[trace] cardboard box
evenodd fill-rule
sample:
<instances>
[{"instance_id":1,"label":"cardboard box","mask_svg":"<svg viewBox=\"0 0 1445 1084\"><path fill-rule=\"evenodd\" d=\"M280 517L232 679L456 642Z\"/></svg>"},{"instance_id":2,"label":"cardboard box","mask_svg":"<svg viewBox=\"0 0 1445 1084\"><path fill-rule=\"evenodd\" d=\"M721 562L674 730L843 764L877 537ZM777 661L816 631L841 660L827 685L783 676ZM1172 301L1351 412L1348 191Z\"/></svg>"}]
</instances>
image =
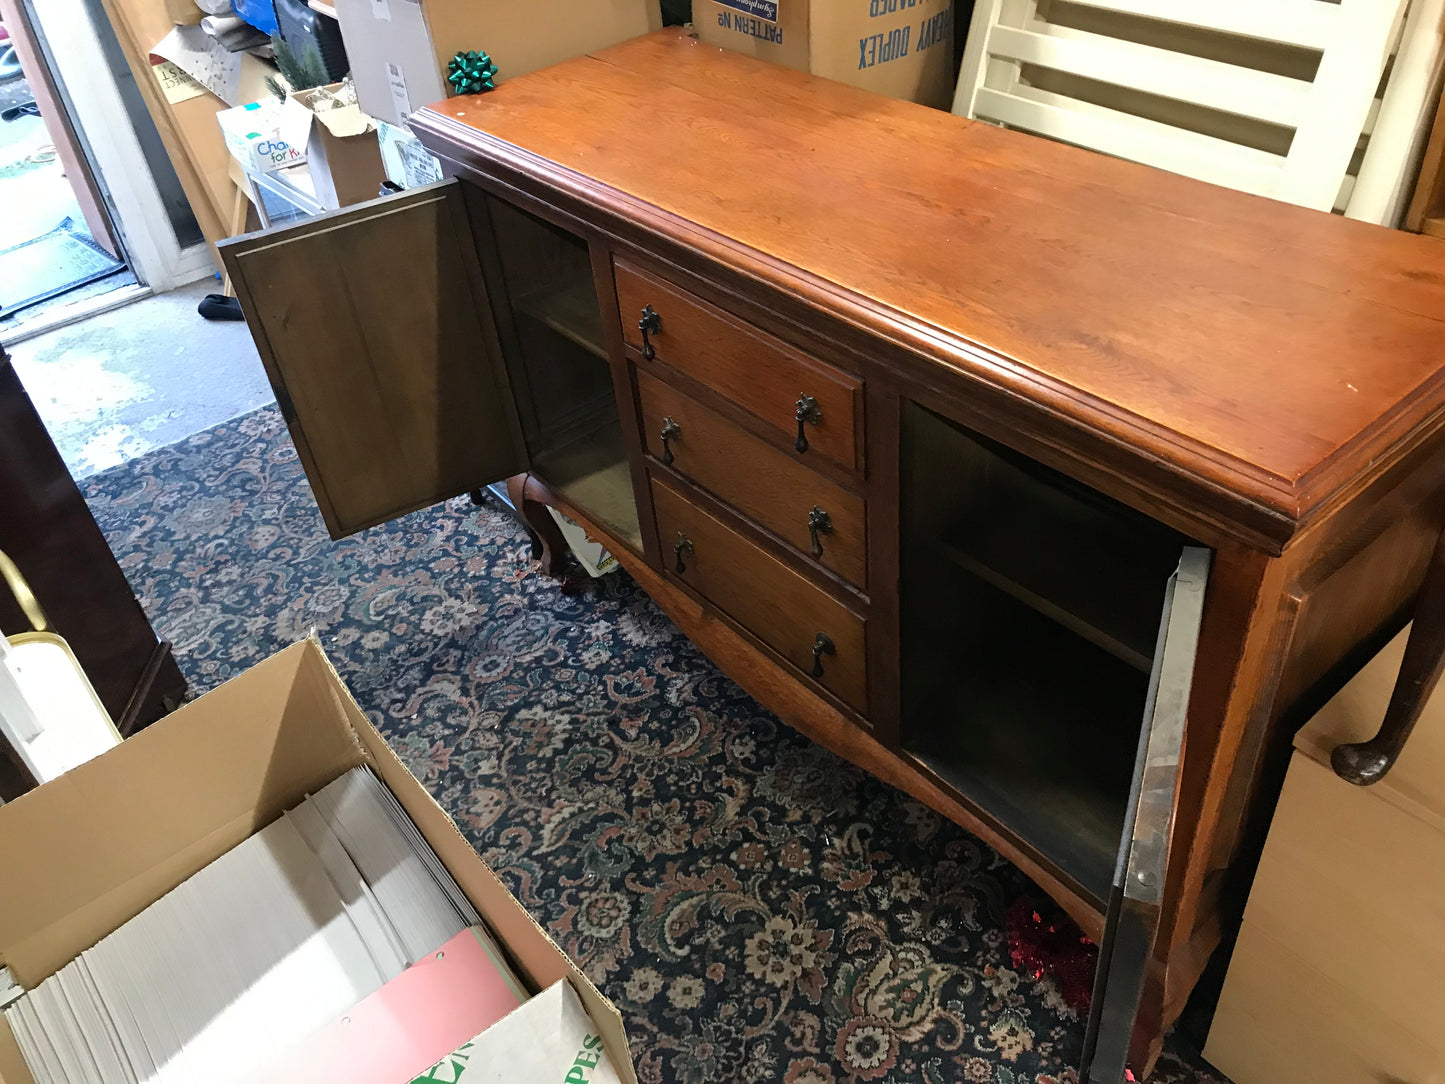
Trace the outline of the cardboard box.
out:
<instances>
[{"instance_id":1,"label":"cardboard box","mask_svg":"<svg viewBox=\"0 0 1445 1084\"><path fill-rule=\"evenodd\" d=\"M362 110L393 125L401 125L412 111L448 97L445 69L457 51L487 51L499 68L497 83L661 28L661 14L657 0L529 0L524 4L479 3L474 0L336 0L335 5Z\"/></svg>"},{"instance_id":2,"label":"cardboard box","mask_svg":"<svg viewBox=\"0 0 1445 1084\"><path fill-rule=\"evenodd\" d=\"M1390 701L1409 631L1400 633L1299 731L1203 1055L1238 1084L1378 1084L1383 1081L1439 1081L1445 1078L1445 941L1441 934L1445 870L1445 685L1429 698L1401 756L1385 778L1369 787L1358 787L1334 775L1329 755L1340 742L1360 742L1374 735Z\"/></svg>"},{"instance_id":3,"label":"cardboard box","mask_svg":"<svg viewBox=\"0 0 1445 1084\"><path fill-rule=\"evenodd\" d=\"M953 0L693 0L693 22L701 41L889 96L945 109L950 107L954 91Z\"/></svg>"},{"instance_id":4,"label":"cardboard box","mask_svg":"<svg viewBox=\"0 0 1445 1084\"><path fill-rule=\"evenodd\" d=\"M216 116L230 154L247 170L254 173L268 172L303 163L306 159L305 146L286 139L282 132L284 111L281 101L266 99L217 112Z\"/></svg>"},{"instance_id":5,"label":"cardboard box","mask_svg":"<svg viewBox=\"0 0 1445 1084\"><path fill-rule=\"evenodd\" d=\"M318 109L317 105L341 89L339 84L293 93L284 105L281 132L284 139L304 148L310 177L318 200L327 209L335 209L378 198L381 183L386 177L375 121L356 105Z\"/></svg>"},{"instance_id":6,"label":"cardboard box","mask_svg":"<svg viewBox=\"0 0 1445 1084\"><path fill-rule=\"evenodd\" d=\"M366 762L388 786L505 948L520 978L533 993L567 979L581 998L623 1083L637 1084L620 1015L519 904L371 725L314 641L305 641L284 650L101 756L0 808L0 850L5 888L0 894L0 958L27 989L37 984L183 881L343 772ZM33 1084L8 1026L0 1018L0 1084Z\"/></svg>"}]
</instances>

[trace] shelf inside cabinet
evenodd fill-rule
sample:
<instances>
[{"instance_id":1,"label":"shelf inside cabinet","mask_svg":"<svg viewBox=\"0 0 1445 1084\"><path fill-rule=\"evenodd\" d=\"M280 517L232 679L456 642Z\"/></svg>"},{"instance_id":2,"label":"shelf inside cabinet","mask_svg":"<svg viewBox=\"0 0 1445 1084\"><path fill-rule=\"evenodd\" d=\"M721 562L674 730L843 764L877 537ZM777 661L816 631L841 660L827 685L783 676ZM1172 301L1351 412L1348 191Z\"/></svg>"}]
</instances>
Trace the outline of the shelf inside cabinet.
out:
<instances>
[{"instance_id":1,"label":"shelf inside cabinet","mask_svg":"<svg viewBox=\"0 0 1445 1084\"><path fill-rule=\"evenodd\" d=\"M600 310L591 278L569 280L557 287L536 291L521 298L517 305L518 311L535 320L604 361L608 361Z\"/></svg>"},{"instance_id":2,"label":"shelf inside cabinet","mask_svg":"<svg viewBox=\"0 0 1445 1084\"><path fill-rule=\"evenodd\" d=\"M1188 540L1168 526L1059 472L927 411L914 409L907 414L908 522L906 545L917 548L915 559L923 575L948 576L950 569L975 576L1143 674L1151 670L1166 584Z\"/></svg>"},{"instance_id":3,"label":"shelf inside cabinet","mask_svg":"<svg viewBox=\"0 0 1445 1084\"><path fill-rule=\"evenodd\" d=\"M1156 578L1161 592L1150 590L1156 583L1141 583L1136 565L1125 565L1118 552L1090 547L1067 566L1040 559L1032 551L1018 521L1000 518L960 538L931 540L940 558L960 566L1140 672L1149 673L1159 625L1163 577Z\"/></svg>"},{"instance_id":4,"label":"shelf inside cabinet","mask_svg":"<svg viewBox=\"0 0 1445 1084\"><path fill-rule=\"evenodd\" d=\"M974 580L956 608L960 621L980 622L984 629L954 654L946 672L940 665L923 698L910 707L902 745L961 795L998 819L1005 827L1102 903L1109 895L1147 694L1148 676L980 578ZM949 632L937 624L919 633L939 639Z\"/></svg>"},{"instance_id":5,"label":"shelf inside cabinet","mask_svg":"<svg viewBox=\"0 0 1445 1084\"><path fill-rule=\"evenodd\" d=\"M534 464L538 475L560 496L588 517L614 533L638 552L642 552L642 541L630 470L623 443L620 424L614 418L565 445L538 455Z\"/></svg>"}]
</instances>

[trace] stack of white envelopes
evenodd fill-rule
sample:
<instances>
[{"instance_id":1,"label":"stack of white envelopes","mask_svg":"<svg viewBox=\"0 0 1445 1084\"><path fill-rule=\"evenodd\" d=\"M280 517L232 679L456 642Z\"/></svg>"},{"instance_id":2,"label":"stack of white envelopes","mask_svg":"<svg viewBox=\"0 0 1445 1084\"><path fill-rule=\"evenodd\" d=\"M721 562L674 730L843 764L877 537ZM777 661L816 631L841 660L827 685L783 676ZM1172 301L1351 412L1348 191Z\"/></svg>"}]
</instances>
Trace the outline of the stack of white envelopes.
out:
<instances>
[{"instance_id":1,"label":"stack of white envelopes","mask_svg":"<svg viewBox=\"0 0 1445 1084\"><path fill-rule=\"evenodd\" d=\"M480 926L479 916L393 796L367 768L351 770L187 880L6 1009L6 1016L37 1084L101 1084L246 1080L280 1051L300 1043L466 928Z\"/></svg>"}]
</instances>

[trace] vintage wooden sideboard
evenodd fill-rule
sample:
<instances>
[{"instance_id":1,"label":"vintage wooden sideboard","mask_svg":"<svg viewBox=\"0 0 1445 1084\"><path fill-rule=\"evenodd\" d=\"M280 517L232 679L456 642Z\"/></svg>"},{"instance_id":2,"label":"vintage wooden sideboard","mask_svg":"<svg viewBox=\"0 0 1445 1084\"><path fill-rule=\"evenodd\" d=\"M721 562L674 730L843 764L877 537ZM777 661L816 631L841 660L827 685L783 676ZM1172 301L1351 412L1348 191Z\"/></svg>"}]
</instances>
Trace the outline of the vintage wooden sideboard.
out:
<instances>
[{"instance_id":1,"label":"vintage wooden sideboard","mask_svg":"<svg viewBox=\"0 0 1445 1084\"><path fill-rule=\"evenodd\" d=\"M666 31L420 111L411 124L453 180L226 245L223 253L329 529L339 536L507 477L524 508L546 499L591 527L665 610L729 674L792 725L977 833L1035 879L1101 944L1102 965L1084 1055L1092 1079L1118 1081L1132 1034L1131 1066L1144 1072L1236 914L1227 899L1251 817L1272 799L1263 768L1299 702L1401 627L1445 519L1445 245L1244 195L766 65Z\"/></svg>"}]
</instances>

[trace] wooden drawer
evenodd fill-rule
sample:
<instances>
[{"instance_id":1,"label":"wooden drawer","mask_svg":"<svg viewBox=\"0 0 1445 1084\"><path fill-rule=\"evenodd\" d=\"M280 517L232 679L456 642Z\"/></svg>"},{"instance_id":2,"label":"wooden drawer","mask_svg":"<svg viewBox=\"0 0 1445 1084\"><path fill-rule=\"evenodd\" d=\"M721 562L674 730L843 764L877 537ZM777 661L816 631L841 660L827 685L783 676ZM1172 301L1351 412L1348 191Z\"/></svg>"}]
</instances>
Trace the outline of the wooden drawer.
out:
<instances>
[{"instance_id":1,"label":"wooden drawer","mask_svg":"<svg viewBox=\"0 0 1445 1084\"><path fill-rule=\"evenodd\" d=\"M814 666L813 647L820 632L832 641L834 653L820 655L823 675L813 680L866 716L867 699L864 619L754 544L689 502L658 476L652 477L652 492L665 564L670 575L680 579L778 653L801 673L810 676ZM679 537L692 543L680 556L684 571L677 572Z\"/></svg>"},{"instance_id":2,"label":"wooden drawer","mask_svg":"<svg viewBox=\"0 0 1445 1084\"><path fill-rule=\"evenodd\" d=\"M787 452L805 463L810 456L824 456L852 471L861 470L861 380L812 358L685 291L616 260L615 275L625 340L639 351L644 347L638 321L644 308L650 306L660 317L660 330L648 336L658 358L765 420L786 438ZM817 400L818 420L804 425L808 451L792 452L798 431L798 400L805 395Z\"/></svg>"},{"instance_id":3,"label":"wooden drawer","mask_svg":"<svg viewBox=\"0 0 1445 1084\"><path fill-rule=\"evenodd\" d=\"M640 371L638 377L646 449L651 456L669 465L787 542L813 561L863 589L866 584L865 500L806 468L796 459L749 434L676 389ZM816 509L827 515L817 537L821 556L816 556L809 522ZM670 434L665 446L661 437L665 426Z\"/></svg>"}]
</instances>

